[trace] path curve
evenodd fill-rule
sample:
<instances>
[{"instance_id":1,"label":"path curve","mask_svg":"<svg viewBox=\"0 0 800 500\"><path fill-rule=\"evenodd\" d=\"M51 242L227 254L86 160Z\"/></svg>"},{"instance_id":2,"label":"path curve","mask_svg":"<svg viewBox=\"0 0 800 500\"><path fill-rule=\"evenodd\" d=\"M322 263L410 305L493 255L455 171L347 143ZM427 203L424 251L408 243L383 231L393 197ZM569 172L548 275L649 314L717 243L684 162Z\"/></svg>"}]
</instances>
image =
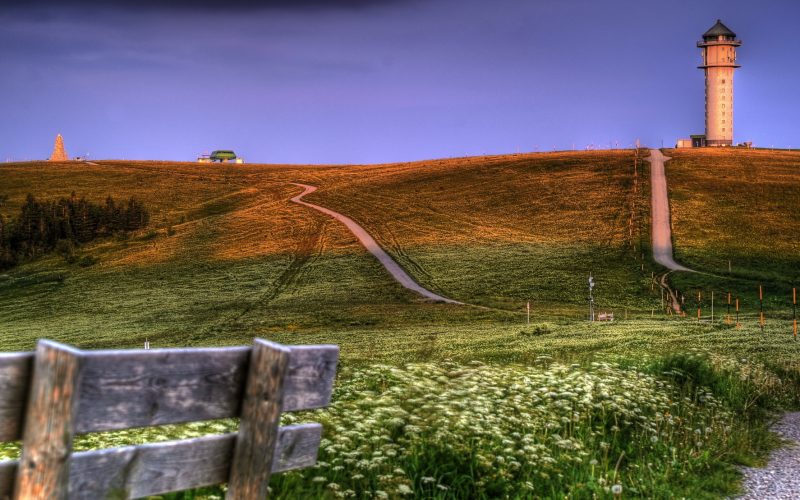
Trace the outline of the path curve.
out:
<instances>
[{"instance_id":1,"label":"path curve","mask_svg":"<svg viewBox=\"0 0 800 500\"><path fill-rule=\"evenodd\" d=\"M787 445L773 452L770 457L768 464L762 468L743 468L744 479L742 484L745 494L739 498L743 500L776 499L784 499L788 500L800 497L800 477L798 473L800 466L800 412L791 412L784 415L782 419L773 426L773 430L782 438L788 441Z\"/></svg>"},{"instance_id":2,"label":"path curve","mask_svg":"<svg viewBox=\"0 0 800 500\"><path fill-rule=\"evenodd\" d=\"M366 230L350 218L332 210L301 200L304 196L318 190L315 186L297 183L292 184L305 189L302 193L292 198L292 202L314 209L332 217L343 223L356 237L359 241L370 253L374 255L393 277L397 281L406 288L434 301L455 304L463 304L463 303L437 294L421 286L400 267L398 263L389 256Z\"/></svg>"},{"instance_id":3,"label":"path curve","mask_svg":"<svg viewBox=\"0 0 800 500\"><path fill-rule=\"evenodd\" d=\"M679 264L674 260L672 243L669 202L664 162L670 159L662 154L659 149L650 149L650 157L644 158L651 163L651 202L652 224L652 248L654 260L672 271L678 271L695 272Z\"/></svg>"}]
</instances>

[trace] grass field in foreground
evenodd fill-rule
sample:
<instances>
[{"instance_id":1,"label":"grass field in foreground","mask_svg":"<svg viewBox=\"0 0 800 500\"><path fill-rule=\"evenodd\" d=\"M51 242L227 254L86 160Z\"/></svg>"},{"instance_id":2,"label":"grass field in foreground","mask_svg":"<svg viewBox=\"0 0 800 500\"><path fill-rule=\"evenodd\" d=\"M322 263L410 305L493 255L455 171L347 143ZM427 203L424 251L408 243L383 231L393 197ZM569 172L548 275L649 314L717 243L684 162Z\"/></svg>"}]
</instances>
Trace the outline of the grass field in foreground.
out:
<instances>
[{"instance_id":1,"label":"grass field in foreground","mask_svg":"<svg viewBox=\"0 0 800 500\"><path fill-rule=\"evenodd\" d=\"M127 238L112 238L79 249L100 261L90 268L72 265L53 255L0 274L0 345L3 350L30 349L43 336L85 347L135 347L148 338L155 347L248 344L255 335L286 343L336 343L342 348L342 366L332 409L293 418L324 422L327 431L319 468L274 478L275 493L284 497L564 497L610 496L618 484L626 496L714 498L736 491L735 464L756 462L773 443L765 429L767 410L797 406L798 343L791 338L785 307L769 319L764 335L750 316L739 329L660 316L660 293L650 282L651 272L660 270L647 259L649 181L647 167L629 151L516 155L369 166L227 166L146 162L103 162L99 165L1 164L0 193L10 198L0 212L13 216L29 191L45 199L75 193L93 199L138 196L154 211L153 227ZM396 284L341 225L314 211L287 201L300 191L291 181L320 186L308 200L349 215L369 230L412 276L439 293L483 307L429 304ZM176 438L235 428L235 421L81 437L79 448ZM770 277L786 286L796 268L794 259L773 259L767 268L748 265L749 240L733 239L743 284ZM697 241L682 249L683 211L676 207L677 256L698 267L714 260L718 247ZM579 320L585 313L585 281L589 271L596 274L598 309L615 311L616 323L590 325ZM690 198L693 187L675 154L675 171L666 166L676 205ZM672 276L681 289L723 287L714 276ZM532 298L532 326L525 325L524 303ZM776 216L780 207L769 205L765 216ZM792 244L780 239L774 248L790 249Z\"/></svg>"}]
</instances>

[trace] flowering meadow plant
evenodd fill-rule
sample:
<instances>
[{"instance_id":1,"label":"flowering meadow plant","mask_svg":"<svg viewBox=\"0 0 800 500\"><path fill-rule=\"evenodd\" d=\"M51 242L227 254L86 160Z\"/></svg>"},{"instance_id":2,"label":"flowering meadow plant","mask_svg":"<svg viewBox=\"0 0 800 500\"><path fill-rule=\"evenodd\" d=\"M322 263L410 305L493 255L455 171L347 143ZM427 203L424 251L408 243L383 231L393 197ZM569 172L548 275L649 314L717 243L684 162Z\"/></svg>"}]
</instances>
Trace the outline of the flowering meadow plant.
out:
<instances>
[{"instance_id":1,"label":"flowering meadow plant","mask_svg":"<svg viewBox=\"0 0 800 500\"><path fill-rule=\"evenodd\" d=\"M730 407L703 386L684 391L676 376L686 374L677 368L651 373L609 362L592 362L585 365L553 363L549 356L539 356L534 366L444 362L344 368L336 384L333 403L326 409L282 416L282 425L310 421L322 422L325 430L316 467L273 476L272 494L279 498L590 498L684 496L716 496L697 484L697 477L731 467L719 458L732 455L738 421ZM75 450L81 450L237 431L234 419L87 435L76 438ZM194 493L198 499L219 497L224 487ZM0 449L3 458L13 457L18 451L13 445ZM735 481L735 473L728 470L722 476ZM705 362L697 356L686 359Z\"/></svg>"},{"instance_id":2,"label":"flowering meadow plant","mask_svg":"<svg viewBox=\"0 0 800 500\"><path fill-rule=\"evenodd\" d=\"M318 465L313 470L292 472L276 477L275 491L291 495L370 498L429 497L456 498L653 495L666 490L667 483L680 482L683 475L700 473L713 455L724 450L732 429L733 415L709 392L701 391L696 399L680 397L669 383L647 374L608 363L593 363L587 368L548 363L544 356L540 367L498 366L470 363L411 364L400 367L374 366L352 370L338 386L334 405L312 417L326 426Z\"/></svg>"}]
</instances>

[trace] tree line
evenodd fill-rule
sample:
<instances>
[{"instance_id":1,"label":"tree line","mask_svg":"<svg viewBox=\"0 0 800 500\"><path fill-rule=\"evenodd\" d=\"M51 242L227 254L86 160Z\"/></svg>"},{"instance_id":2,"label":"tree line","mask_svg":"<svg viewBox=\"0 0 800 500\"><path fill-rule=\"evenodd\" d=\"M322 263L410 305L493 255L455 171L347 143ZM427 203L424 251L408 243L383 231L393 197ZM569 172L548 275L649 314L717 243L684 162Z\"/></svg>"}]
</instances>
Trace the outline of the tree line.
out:
<instances>
[{"instance_id":1,"label":"tree line","mask_svg":"<svg viewBox=\"0 0 800 500\"><path fill-rule=\"evenodd\" d=\"M53 201L39 201L32 194L28 194L17 218L5 219L0 213L0 270L8 268L56 249L60 242L70 245L85 243L99 237L132 231L145 227L149 222L150 216L149 212L142 202L132 197L126 201L117 202L110 196L101 204L91 202L82 197L78 199L74 191L69 198L63 198Z\"/></svg>"}]
</instances>

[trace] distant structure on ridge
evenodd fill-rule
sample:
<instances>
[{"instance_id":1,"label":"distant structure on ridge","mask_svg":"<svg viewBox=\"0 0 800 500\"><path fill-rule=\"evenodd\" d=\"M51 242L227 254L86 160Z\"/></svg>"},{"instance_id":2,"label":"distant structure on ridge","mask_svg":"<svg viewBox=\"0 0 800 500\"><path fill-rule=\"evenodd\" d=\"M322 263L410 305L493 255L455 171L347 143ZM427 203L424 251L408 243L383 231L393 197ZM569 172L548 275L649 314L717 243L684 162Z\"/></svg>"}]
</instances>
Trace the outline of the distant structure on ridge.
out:
<instances>
[{"instance_id":1,"label":"distant structure on ridge","mask_svg":"<svg viewBox=\"0 0 800 500\"><path fill-rule=\"evenodd\" d=\"M216 150L209 154L203 154L197 158L199 163L226 162L233 162L239 164L244 164L244 159L237 156L235 152L231 150Z\"/></svg>"},{"instance_id":2,"label":"distant structure on ridge","mask_svg":"<svg viewBox=\"0 0 800 500\"><path fill-rule=\"evenodd\" d=\"M69 159L65 149L62 134L57 134L55 141L53 151L48 161L68 161Z\"/></svg>"},{"instance_id":3,"label":"distant structure on ridge","mask_svg":"<svg viewBox=\"0 0 800 500\"><path fill-rule=\"evenodd\" d=\"M692 135L690 139L679 139L677 147L733 146L733 88L734 70L740 67L736 62L736 48L743 43L736 39L736 34L726 26L718 19L715 25L703 34L701 41L697 42L697 46L702 49L703 64L697 68L705 70L705 135Z\"/></svg>"}]
</instances>

